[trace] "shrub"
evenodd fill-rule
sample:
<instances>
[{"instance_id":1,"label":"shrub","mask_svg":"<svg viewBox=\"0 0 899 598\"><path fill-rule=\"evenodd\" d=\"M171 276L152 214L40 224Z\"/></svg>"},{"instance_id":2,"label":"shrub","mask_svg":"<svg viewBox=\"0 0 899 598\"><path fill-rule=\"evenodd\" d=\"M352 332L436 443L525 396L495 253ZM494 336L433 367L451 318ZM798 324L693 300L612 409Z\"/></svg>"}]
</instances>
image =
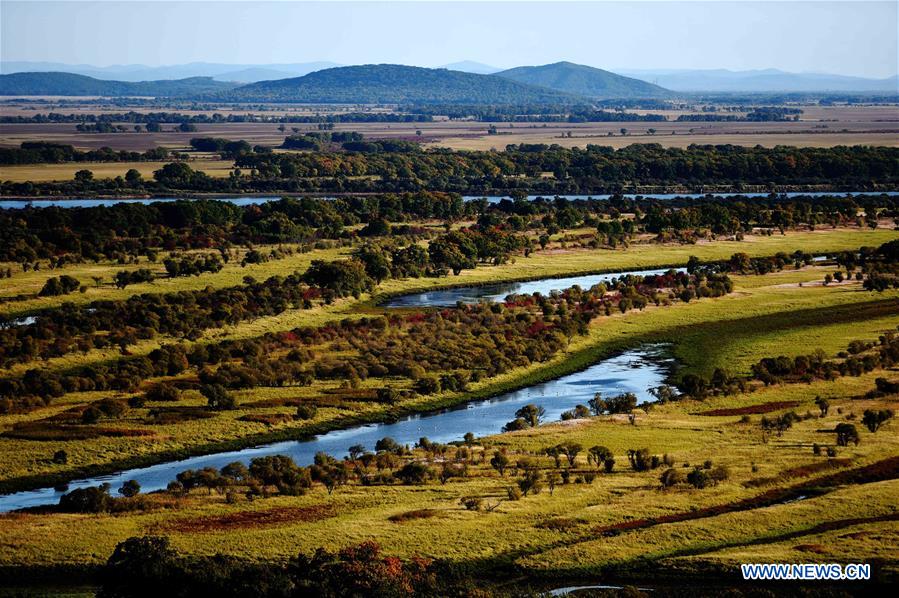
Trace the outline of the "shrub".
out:
<instances>
[{"instance_id":1,"label":"shrub","mask_svg":"<svg viewBox=\"0 0 899 598\"><path fill-rule=\"evenodd\" d=\"M308 420L312 419L316 416L317 410L316 405L298 405L296 412L296 418L302 420Z\"/></svg>"},{"instance_id":2,"label":"shrub","mask_svg":"<svg viewBox=\"0 0 899 598\"><path fill-rule=\"evenodd\" d=\"M135 480L132 479L125 482L119 490L120 494L128 498L133 497L140 493L141 488L139 483Z\"/></svg>"},{"instance_id":3,"label":"shrub","mask_svg":"<svg viewBox=\"0 0 899 598\"><path fill-rule=\"evenodd\" d=\"M75 489L68 493L60 496L59 507L63 512L82 513L98 513L108 511L112 502L112 498L109 494L110 485L105 483L99 486Z\"/></svg>"},{"instance_id":4,"label":"shrub","mask_svg":"<svg viewBox=\"0 0 899 598\"><path fill-rule=\"evenodd\" d=\"M145 395L146 401L177 401L180 397L180 392L173 384L166 382L161 382L147 389Z\"/></svg>"},{"instance_id":5,"label":"shrub","mask_svg":"<svg viewBox=\"0 0 899 598\"><path fill-rule=\"evenodd\" d=\"M222 384L205 384L200 387L200 392L207 400L208 407L213 410L230 410L236 408L236 401Z\"/></svg>"},{"instance_id":6,"label":"shrub","mask_svg":"<svg viewBox=\"0 0 899 598\"><path fill-rule=\"evenodd\" d=\"M433 473L427 466L422 463L416 462L410 462L403 466L401 469L394 473L394 476L403 483L409 485L416 485L425 483L429 478L433 477Z\"/></svg>"},{"instance_id":7,"label":"shrub","mask_svg":"<svg viewBox=\"0 0 899 598\"><path fill-rule=\"evenodd\" d=\"M837 436L836 440L838 446L847 446L851 442L858 446L860 440L857 429L853 424L845 423L841 423L836 426L835 431Z\"/></svg>"},{"instance_id":8,"label":"shrub","mask_svg":"<svg viewBox=\"0 0 899 598\"><path fill-rule=\"evenodd\" d=\"M668 488L683 482L684 480L683 474L679 471L670 467L662 473L660 477L660 481L663 488Z\"/></svg>"}]
</instances>

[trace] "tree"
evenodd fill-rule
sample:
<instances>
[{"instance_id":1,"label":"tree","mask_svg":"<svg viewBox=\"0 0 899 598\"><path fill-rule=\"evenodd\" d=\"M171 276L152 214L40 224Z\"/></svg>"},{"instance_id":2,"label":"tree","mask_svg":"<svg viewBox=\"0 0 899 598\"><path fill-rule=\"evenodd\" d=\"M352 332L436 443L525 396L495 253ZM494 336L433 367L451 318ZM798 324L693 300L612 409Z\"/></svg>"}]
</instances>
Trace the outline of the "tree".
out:
<instances>
[{"instance_id":1,"label":"tree","mask_svg":"<svg viewBox=\"0 0 899 598\"><path fill-rule=\"evenodd\" d=\"M208 407L213 410L230 410L236 408L236 401L225 388L222 384L203 384L200 388L200 392L207 400Z\"/></svg>"},{"instance_id":2,"label":"tree","mask_svg":"<svg viewBox=\"0 0 899 598\"><path fill-rule=\"evenodd\" d=\"M250 475L262 484L277 487L282 494L295 495L301 494L311 486L311 477L308 469L298 467L289 457L282 455L273 455L275 456L259 457L252 460L249 469Z\"/></svg>"},{"instance_id":3,"label":"tree","mask_svg":"<svg viewBox=\"0 0 899 598\"><path fill-rule=\"evenodd\" d=\"M92 171L86 169L82 169L77 171L74 175L74 180L79 183L85 184L90 182L94 179Z\"/></svg>"},{"instance_id":4,"label":"tree","mask_svg":"<svg viewBox=\"0 0 899 598\"><path fill-rule=\"evenodd\" d=\"M587 402L589 406L594 415L598 416L603 414L607 410L607 406L606 402L602 398L600 392L597 392L592 399Z\"/></svg>"},{"instance_id":5,"label":"tree","mask_svg":"<svg viewBox=\"0 0 899 598\"><path fill-rule=\"evenodd\" d=\"M868 428L871 433L876 433L879 428L887 421L894 416L893 410L886 409L884 410L865 410L863 416L862 423Z\"/></svg>"},{"instance_id":6,"label":"tree","mask_svg":"<svg viewBox=\"0 0 899 598\"><path fill-rule=\"evenodd\" d=\"M376 442L375 447L376 452L384 452L398 454L403 452L403 448L391 437L384 437Z\"/></svg>"},{"instance_id":7,"label":"tree","mask_svg":"<svg viewBox=\"0 0 899 598\"><path fill-rule=\"evenodd\" d=\"M628 456L631 466L634 471L646 471L650 469L652 464L652 460L647 448L637 450L631 449L628 450Z\"/></svg>"},{"instance_id":8,"label":"tree","mask_svg":"<svg viewBox=\"0 0 899 598\"><path fill-rule=\"evenodd\" d=\"M611 460L614 464L613 454L607 447L599 445L595 445L588 450L587 458L589 463L591 463L598 467L606 463Z\"/></svg>"},{"instance_id":9,"label":"tree","mask_svg":"<svg viewBox=\"0 0 899 598\"><path fill-rule=\"evenodd\" d=\"M836 441L838 446L847 446L851 442L858 446L860 440L857 429L853 424L847 423L841 423L836 426L835 430L837 437Z\"/></svg>"},{"instance_id":10,"label":"tree","mask_svg":"<svg viewBox=\"0 0 899 598\"><path fill-rule=\"evenodd\" d=\"M60 464L65 465L68 461L68 456L65 450L60 449L55 452L52 458L52 462L55 464Z\"/></svg>"},{"instance_id":11,"label":"tree","mask_svg":"<svg viewBox=\"0 0 899 598\"><path fill-rule=\"evenodd\" d=\"M163 381L149 388L145 393L145 397L147 401L155 402L156 401L178 401L180 397L180 390L171 383Z\"/></svg>"},{"instance_id":12,"label":"tree","mask_svg":"<svg viewBox=\"0 0 899 598\"><path fill-rule=\"evenodd\" d=\"M607 402L607 408L610 413L629 413L636 407L637 401L636 394L628 392L611 398Z\"/></svg>"},{"instance_id":13,"label":"tree","mask_svg":"<svg viewBox=\"0 0 899 598\"><path fill-rule=\"evenodd\" d=\"M700 268L701 262L698 257L691 255L688 260L686 268L688 273L693 274Z\"/></svg>"},{"instance_id":14,"label":"tree","mask_svg":"<svg viewBox=\"0 0 899 598\"><path fill-rule=\"evenodd\" d=\"M166 595L177 582L174 571L174 564L177 554L170 547L168 539L164 537L147 536L130 538L118 544L106 564L102 572L102 586L98 594L103 598L149 598Z\"/></svg>"},{"instance_id":15,"label":"tree","mask_svg":"<svg viewBox=\"0 0 899 598\"><path fill-rule=\"evenodd\" d=\"M830 404L827 400L817 395L814 401L815 405L819 408L821 417L825 417L828 413L829 408Z\"/></svg>"},{"instance_id":16,"label":"tree","mask_svg":"<svg viewBox=\"0 0 899 598\"><path fill-rule=\"evenodd\" d=\"M529 404L522 407L515 412L516 418L520 418L525 420L529 426L534 427L538 426L542 418L545 417L545 410L542 406L538 406L533 404Z\"/></svg>"},{"instance_id":17,"label":"tree","mask_svg":"<svg viewBox=\"0 0 899 598\"><path fill-rule=\"evenodd\" d=\"M405 484L409 485L416 484L423 484L432 474L431 470L423 463L413 461L406 464L393 475Z\"/></svg>"},{"instance_id":18,"label":"tree","mask_svg":"<svg viewBox=\"0 0 899 598\"><path fill-rule=\"evenodd\" d=\"M556 486L560 480L560 477L557 471L553 470L547 474L547 483L551 497L553 494Z\"/></svg>"},{"instance_id":19,"label":"tree","mask_svg":"<svg viewBox=\"0 0 899 598\"><path fill-rule=\"evenodd\" d=\"M490 464L501 476L504 476L504 473L510 462L509 458L505 453L500 451L496 451L491 459Z\"/></svg>"},{"instance_id":20,"label":"tree","mask_svg":"<svg viewBox=\"0 0 899 598\"><path fill-rule=\"evenodd\" d=\"M660 482L663 488L667 488L683 482L683 476L677 469L670 468L665 470L660 477Z\"/></svg>"},{"instance_id":21,"label":"tree","mask_svg":"<svg viewBox=\"0 0 899 598\"><path fill-rule=\"evenodd\" d=\"M60 497L59 505L60 509L65 512L82 513L98 513L108 511L112 500L109 494L110 485L105 483L95 487L78 488Z\"/></svg>"},{"instance_id":22,"label":"tree","mask_svg":"<svg viewBox=\"0 0 899 598\"><path fill-rule=\"evenodd\" d=\"M129 187L135 188L142 185L143 181L141 173L137 170L132 168L127 171L125 175L125 180Z\"/></svg>"},{"instance_id":23,"label":"tree","mask_svg":"<svg viewBox=\"0 0 899 598\"><path fill-rule=\"evenodd\" d=\"M538 468L529 462L523 461L518 464L524 472L523 477L517 481L518 488L525 497L530 493L537 494L542 490L542 482L543 474Z\"/></svg>"},{"instance_id":24,"label":"tree","mask_svg":"<svg viewBox=\"0 0 899 598\"><path fill-rule=\"evenodd\" d=\"M141 487L137 481L132 479L125 482L119 489L119 493L127 498L133 497L140 493Z\"/></svg>"}]
</instances>

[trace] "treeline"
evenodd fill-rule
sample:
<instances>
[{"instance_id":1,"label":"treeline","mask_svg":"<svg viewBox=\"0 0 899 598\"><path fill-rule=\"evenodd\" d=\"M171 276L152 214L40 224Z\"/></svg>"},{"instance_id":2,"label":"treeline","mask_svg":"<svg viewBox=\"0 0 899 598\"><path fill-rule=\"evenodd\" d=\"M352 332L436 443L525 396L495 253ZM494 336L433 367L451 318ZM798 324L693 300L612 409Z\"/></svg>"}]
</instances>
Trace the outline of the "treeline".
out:
<instances>
[{"instance_id":1,"label":"treeline","mask_svg":"<svg viewBox=\"0 0 899 598\"><path fill-rule=\"evenodd\" d=\"M77 181L66 183L3 183L0 192L10 195L119 192L138 191L271 192L384 192L428 190L465 192L471 194L520 189L540 193L593 193L616 192L629 185L815 185L852 186L858 189L899 184L899 148L858 146L825 148L708 146L691 145L687 148L665 148L657 144L637 144L618 149L589 144L585 149L539 144L508 145L505 152L457 152L440 148L421 151L361 153L355 152L253 153L238 155L237 166L248 171L225 178L214 178L195 172L185 163L171 165L177 177L163 171L155 179L133 186L125 180Z\"/></svg>"},{"instance_id":2,"label":"treeline","mask_svg":"<svg viewBox=\"0 0 899 598\"><path fill-rule=\"evenodd\" d=\"M803 111L801 109L775 106L768 107L758 107L752 109L744 115L710 113L696 114L685 114L678 116L677 122L768 122L789 121L798 120Z\"/></svg>"},{"instance_id":3,"label":"treeline","mask_svg":"<svg viewBox=\"0 0 899 598\"><path fill-rule=\"evenodd\" d=\"M223 598L254 596L289 598L316 598L369 596L373 598L387 598L401 596L418 596L438 598L448 596L510 596L506 592L495 593L466 576L449 563L416 557L405 560L383 554L377 542L369 541L334 552L320 548L312 554L301 554L276 562L262 562L218 555L206 558L187 557L177 552L163 536L132 537L118 544L101 572L100 595L106 598L147 597L164 595L180 598L214 594Z\"/></svg>"},{"instance_id":4,"label":"treeline","mask_svg":"<svg viewBox=\"0 0 899 598\"><path fill-rule=\"evenodd\" d=\"M76 162L114 162L157 161L169 159L171 155L168 149L160 147L142 152L122 151L116 151L106 147L95 150L82 151L76 149L71 145L42 142L22 142L19 148L0 148L0 164L7 165Z\"/></svg>"},{"instance_id":5,"label":"treeline","mask_svg":"<svg viewBox=\"0 0 899 598\"><path fill-rule=\"evenodd\" d=\"M596 229L596 234L576 241L594 246L616 246L638 233L653 233L659 241L694 242L701 237L780 231L802 227L851 225L876 226L879 217L897 217L898 198L888 195L844 197L818 196L780 197L679 198L668 200L614 197L606 200L550 198L527 199L523 192L513 192L513 198L491 203L484 199L464 202L458 194L420 192L322 199L310 198L288 199L241 207L228 202L201 200L116 205L109 207L83 208L47 207L0 211L0 261L15 262L30 268L38 259L50 259L50 268L84 260L125 259L179 249L224 249L230 246L263 243L315 243L322 239L351 239L358 236L395 236L426 238L425 230L407 222L424 219L454 220L476 217L479 229L497 228L509 231L546 231L539 237L541 246L561 230L585 226ZM361 230L346 229L365 222Z\"/></svg>"},{"instance_id":6,"label":"treeline","mask_svg":"<svg viewBox=\"0 0 899 598\"><path fill-rule=\"evenodd\" d=\"M447 116L450 120L473 119L483 122L520 122L524 123L537 122L567 122L571 123L584 122L667 122L667 116L659 114L642 114L626 112L622 109L616 110L598 110L592 106L574 106L550 104L540 105L456 105L434 106L416 106L406 109L411 112L433 116Z\"/></svg>"},{"instance_id":7,"label":"treeline","mask_svg":"<svg viewBox=\"0 0 899 598\"><path fill-rule=\"evenodd\" d=\"M846 252L836 255L836 263L846 269L846 279L854 275L863 280L863 287L868 290L881 292L891 288L899 288L899 241L890 241L877 248L863 247L858 253Z\"/></svg>"},{"instance_id":8,"label":"treeline","mask_svg":"<svg viewBox=\"0 0 899 598\"><path fill-rule=\"evenodd\" d=\"M86 260L114 259L154 255L158 250L224 249L234 245L269 243L313 243L321 239L339 239L350 235L344 228L363 223L390 221L405 222L411 219L456 219L471 212L459 195L445 193L419 192L333 199L290 198L248 206L213 200L189 200L146 204L122 203L107 207L55 207L0 210L0 262L14 262L29 265L39 259L51 259L51 266ZM397 225L385 227L381 234L423 234L420 229Z\"/></svg>"},{"instance_id":9,"label":"treeline","mask_svg":"<svg viewBox=\"0 0 899 598\"><path fill-rule=\"evenodd\" d=\"M826 359L822 352L818 351L808 355L802 355L791 358L786 356L764 358L751 367L752 377L768 385L780 383L799 382L809 383L815 380L832 380L844 376L858 376L876 369L890 368L899 361L899 339L894 332L887 332L876 342L852 341L846 350L838 355L839 359Z\"/></svg>"},{"instance_id":10,"label":"treeline","mask_svg":"<svg viewBox=\"0 0 899 598\"><path fill-rule=\"evenodd\" d=\"M267 334L258 338L192 346L167 345L144 356L60 371L32 368L22 376L0 379L0 406L4 412L21 410L44 404L67 393L91 390L116 390L134 393L148 377L176 375L195 366L200 382L210 390L210 408L220 408L229 389L310 384L315 379L340 381L356 389L365 378L406 377L417 394L465 390L467 383L537 362L544 362L569 345L574 336L585 334L592 319L630 310L726 294L733 289L727 275L672 273L659 276L625 276L587 290L576 287L552 296L512 296L503 304L482 304L438 311L343 321L322 327ZM96 311L70 306L49 312L51 324L34 323L57 336L53 345L43 345L50 351L118 340L126 345L139 335L176 334L206 326L234 323L250 314L279 313L290 306L303 307L326 292L336 297L364 292L374 284L360 261L349 260L314 264L304 276L229 289L140 296L122 302L94 303ZM26 326L3 330L5 346L19 351L18 358L25 358L15 340L40 348ZM386 389L380 399L391 403L400 396ZM302 283L328 283L326 289ZM125 326L125 322L137 322L141 328Z\"/></svg>"},{"instance_id":11,"label":"treeline","mask_svg":"<svg viewBox=\"0 0 899 598\"><path fill-rule=\"evenodd\" d=\"M198 338L201 331L264 316L276 315L290 309L310 308L317 301L329 303L341 297L354 296L370 291L376 283L390 277L439 276L472 268L483 262L502 263L514 252L523 251L527 244L523 237L496 230L463 230L449 232L435 240L427 250L413 244L367 245L358 250L353 259L328 262L315 260L305 273L271 277L262 283L247 279L243 285L218 289L204 289L161 294L136 295L124 300L96 301L84 306L69 304L42 312L31 324L0 327L0 361L5 367L39 358L59 357L70 352L117 346L123 349L139 340L153 338L159 334L187 338ZM204 272L218 272L223 263L215 254L166 259L163 263L170 276L198 275ZM122 271L126 276L143 275L144 269L132 272ZM59 279L51 278L57 282L54 290L61 286ZM74 289L78 288L78 281L72 278Z\"/></svg>"},{"instance_id":12,"label":"treeline","mask_svg":"<svg viewBox=\"0 0 899 598\"><path fill-rule=\"evenodd\" d=\"M695 374L685 374L677 385L683 396L702 400L710 395L728 395L751 390L751 381L758 381L766 386L783 383L810 383L816 380L832 380L846 376L859 376L877 369L889 369L899 362L899 337L892 331L888 331L875 342L852 341L846 350L839 353L836 359L828 359L826 354L819 349L809 355L766 357L751 366L749 376L732 376L721 368L716 368L711 377L707 379ZM899 391L899 386L879 377L872 397ZM826 400L819 406L826 415Z\"/></svg>"},{"instance_id":13,"label":"treeline","mask_svg":"<svg viewBox=\"0 0 899 598\"><path fill-rule=\"evenodd\" d=\"M126 123L147 124L151 123L166 124L208 124L261 122L271 123L322 124L384 122L429 122L433 120L430 115L421 113L352 112L339 114L293 115L289 114L269 115L253 114L249 113L241 114L230 113L226 115L220 113L206 114L187 114L175 112L130 112L93 114L77 113L64 114L58 113L36 114L32 116L0 116L0 124L52 123Z\"/></svg>"}]
</instances>

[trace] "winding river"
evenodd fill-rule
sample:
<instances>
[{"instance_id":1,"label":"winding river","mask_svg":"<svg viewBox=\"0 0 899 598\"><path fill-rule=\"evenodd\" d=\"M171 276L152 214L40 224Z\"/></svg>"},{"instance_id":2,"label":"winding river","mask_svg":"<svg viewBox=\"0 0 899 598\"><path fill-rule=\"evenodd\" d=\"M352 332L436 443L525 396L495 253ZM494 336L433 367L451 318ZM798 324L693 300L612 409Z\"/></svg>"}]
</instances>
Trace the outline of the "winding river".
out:
<instances>
[{"instance_id":1,"label":"winding river","mask_svg":"<svg viewBox=\"0 0 899 598\"><path fill-rule=\"evenodd\" d=\"M555 290L563 290L577 285L586 290L596 285L627 274L645 276L663 274L671 268L637 270L556 278L546 278L532 281L492 283L487 285L442 289L398 296L387 301L383 306L388 308L411 307L442 307L455 306L457 302L474 303L484 300L498 302L504 300L509 294L529 294L538 293L546 295ZM675 268L676 271L684 271L686 268Z\"/></svg>"},{"instance_id":2,"label":"winding river","mask_svg":"<svg viewBox=\"0 0 899 598\"><path fill-rule=\"evenodd\" d=\"M389 436L402 444L414 444L423 436L440 443L461 440L465 433L471 432L479 437L498 433L521 406L532 403L545 408L547 422L559 420L563 412L588 401L598 391L607 396L628 392L636 394L640 402L654 400L648 390L663 384L674 363L662 345L647 345L599 362L583 370L543 383L437 412L410 416L393 423L363 425L327 433L306 441L285 441L245 449L189 458L71 482L68 489L109 482L114 492L125 480L136 479L144 492L162 489L182 470L209 467L219 468L233 461L249 462L252 458L278 454L290 455L300 465L310 464L316 452L323 451L338 457L345 456L350 446L361 444L371 451L378 439ZM51 487L0 496L0 512L57 503L63 492Z\"/></svg>"}]
</instances>

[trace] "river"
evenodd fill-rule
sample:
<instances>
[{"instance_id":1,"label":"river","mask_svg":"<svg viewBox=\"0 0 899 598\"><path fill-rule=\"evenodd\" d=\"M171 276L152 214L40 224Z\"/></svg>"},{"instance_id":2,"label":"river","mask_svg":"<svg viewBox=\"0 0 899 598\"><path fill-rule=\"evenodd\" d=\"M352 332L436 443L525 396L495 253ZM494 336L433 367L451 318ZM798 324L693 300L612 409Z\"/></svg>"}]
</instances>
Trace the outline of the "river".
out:
<instances>
[{"instance_id":1,"label":"river","mask_svg":"<svg viewBox=\"0 0 899 598\"><path fill-rule=\"evenodd\" d=\"M634 392L640 402L654 400L648 390L663 384L674 364L663 345L647 345L601 361L583 370L549 381L437 412L410 416L393 423L362 425L326 433L307 441L285 441L239 450L194 457L71 482L69 488L84 487L109 482L114 494L125 480L136 479L144 492L162 489L182 470L208 467L220 468L233 461L249 462L254 457L281 454L288 455L301 465L311 464L315 454L321 450L335 457L344 457L350 446L361 444L371 451L378 439L389 436L401 444L415 444L422 436L441 443L461 440L465 433L470 432L480 437L499 433L505 423L513 419L515 411L527 404L542 406L546 411L545 422L558 421L563 412L581 404L585 404L598 392L610 397L625 392ZM63 493L53 488L42 488L0 496L0 512L57 503Z\"/></svg>"},{"instance_id":2,"label":"river","mask_svg":"<svg viewBox=\"0 0 899 598\"><path fill-rule=\"evenodd\" d=\"M546 278L532 281L493 283L487 285L442 289L398 296L387 301L383 306L391 308L406 307L441 307L454 306L460 301L464 303L476 303L482 300L498 302L504 300L509 294L529 294L538 293L546 295L555 290L567 289L577 285L586 290L600 283L608 282L613 278L618 278L624 275L638 275L643 276L664 274L669 268L648 270L639 270L556 278ZM685 271L685 268L675 268L676 271Z\"/></svg>"},{"instance_id":3,"label":"river","mask_svg":"<svg viewBox=\"0 0 899 598\"><path fill-rule=\"evenodd\" d=\"M42 207L82 208L103 206L107 207L121 203L148 204L158 202L168 202L197 199L190 197L161 197L157 198L68 198L46 199L12 199L0 200L0 209L21 209L29 206ZM739 196L746 197L769 197L768 193L722 193L696 194L682 193L680 194L625 194L620 197L632 199L638 197L650 199L667 200L678 198L700 198L709 196L722 198ZM231 203L241 206L256 205L279 200L283 196L244 196L235 196L209 197L209 199ZM874 196L883 194L891 196L899 195L899 192L891 191L887 192L790 192L777 195L788 198L802 196L821 196L840 197L849 195L862 196ZM613 196L606 194L597 194L593 195L557 195L570 200L601 199L608 199ZM491 203L497 203L509 196L463 196L464 202L485 198ZM556 195L529 195L528 199L533 200L539 197L553 199Z\"/></svg>"}]
</instances>

